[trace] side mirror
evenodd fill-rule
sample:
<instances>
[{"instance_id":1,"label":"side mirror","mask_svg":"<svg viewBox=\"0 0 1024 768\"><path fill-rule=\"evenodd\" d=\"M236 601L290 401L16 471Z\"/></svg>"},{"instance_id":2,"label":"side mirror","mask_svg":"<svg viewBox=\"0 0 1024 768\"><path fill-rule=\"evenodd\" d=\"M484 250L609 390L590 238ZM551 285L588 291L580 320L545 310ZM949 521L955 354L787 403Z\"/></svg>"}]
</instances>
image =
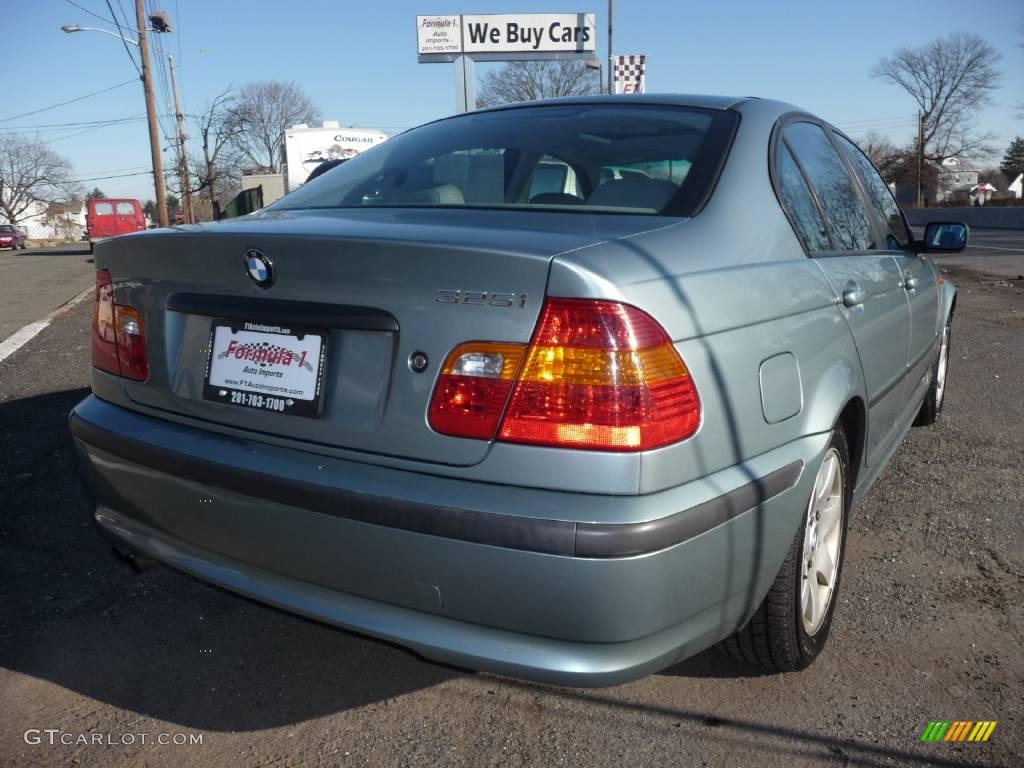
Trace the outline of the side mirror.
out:
<instances>
[{"instance_id":1,"label":"side mirror","mask_svg":"<svg viewBox=\"0 0 1024 768\"><path fill-rule=\"evenodd\" d=\"M967 245L969 231L966 224L951 222L931 222L926 225L924 239L918 243L920 251L929 252L956 253L964 250Z\"/></svg>"}]
</instances>

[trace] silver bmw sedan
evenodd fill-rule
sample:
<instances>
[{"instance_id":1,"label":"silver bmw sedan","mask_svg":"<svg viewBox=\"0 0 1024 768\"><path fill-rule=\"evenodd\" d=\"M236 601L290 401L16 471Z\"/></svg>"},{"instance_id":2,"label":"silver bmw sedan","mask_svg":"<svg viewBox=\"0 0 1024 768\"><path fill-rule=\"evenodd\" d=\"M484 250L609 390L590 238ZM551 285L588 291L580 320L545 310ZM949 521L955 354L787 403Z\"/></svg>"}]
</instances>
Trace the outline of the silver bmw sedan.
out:
<instances>
[{"instance_id":1,"label":"silver bmw sedan","mask_svg":"<svg viewBox=\"0 0 1024 768\"><path fill-rule=\"evenodd\" d=\"M968 232L960 223L935 223L917 240L884 181L854 143L827 123L787 104L760 99L644 94L529 103L445 118L399 135L331 170L251 217L128 235L97 246L91 393L70 416L78 457L95 500L94 521L120 554L138 564L159 561L234 591L312 618L406 646L430 660L569 685L609 685L646 675L714 644L775 671L801 670L822 652L836 608L848 520L913 425L934 423L943 406L955 293L924 253L963 250Z\"/></svg>"}]
</instances>

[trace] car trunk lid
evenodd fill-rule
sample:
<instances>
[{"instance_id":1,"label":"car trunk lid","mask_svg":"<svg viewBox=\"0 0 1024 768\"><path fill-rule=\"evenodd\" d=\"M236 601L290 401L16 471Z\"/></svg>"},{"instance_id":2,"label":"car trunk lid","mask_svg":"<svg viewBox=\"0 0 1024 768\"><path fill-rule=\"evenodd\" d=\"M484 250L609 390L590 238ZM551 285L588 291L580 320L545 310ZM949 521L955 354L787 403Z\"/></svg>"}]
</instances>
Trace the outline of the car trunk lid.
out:
<instances>
[{"instance_id":1,"label":"car trunk lid","mask_svg":"<svg viewBox=\"0 0 1024 768\"><path fill-rule=\"evenodd\" d=\"M342 449L458 465L474 464L484 457L488 442L438 435L427 425L427 410L439 367L453 347L471 339L528 343L543 300L551 259L558 254L658 226L648 217L468 210L365 209L357 211L280 212L215 225L141 234L113 242L99 256L97 265L111 269L117 302L143 311L151 377L145 382L124 381L125 392L133 403L230 427ZM324 336L322 408L318 416L303 416L227 402L205 385L213 325L223 319L235 327L221 333L275 328ZM274 278L268 288L258 287L245 260L254 249L265 255ZM409 361L420 353L429 361L422 373ZM298 355L300 338L288 340ZM269 338L272 347L289 346Z\"/></svg>"}]
</instances>

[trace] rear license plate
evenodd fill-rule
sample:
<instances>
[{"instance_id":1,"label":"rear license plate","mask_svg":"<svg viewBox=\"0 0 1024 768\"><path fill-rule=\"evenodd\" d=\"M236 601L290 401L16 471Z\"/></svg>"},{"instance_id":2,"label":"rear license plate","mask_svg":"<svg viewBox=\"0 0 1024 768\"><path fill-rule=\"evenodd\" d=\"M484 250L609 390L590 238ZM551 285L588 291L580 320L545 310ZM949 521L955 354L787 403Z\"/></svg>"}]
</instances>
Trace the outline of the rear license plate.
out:
<instances>
[{"instance_id":1,"label":"rear license plate","mask_svg":"<svg viewBox=\"0 0 1024 768\"><path fill-rule=\"evenodd\" d=\"M259 410L315 418L320 415L322 407L326 331L284 327L248 321L233 321L217 320L212 323L204 379L203 396L206 400Z\"/></svg>"}]
</instances>

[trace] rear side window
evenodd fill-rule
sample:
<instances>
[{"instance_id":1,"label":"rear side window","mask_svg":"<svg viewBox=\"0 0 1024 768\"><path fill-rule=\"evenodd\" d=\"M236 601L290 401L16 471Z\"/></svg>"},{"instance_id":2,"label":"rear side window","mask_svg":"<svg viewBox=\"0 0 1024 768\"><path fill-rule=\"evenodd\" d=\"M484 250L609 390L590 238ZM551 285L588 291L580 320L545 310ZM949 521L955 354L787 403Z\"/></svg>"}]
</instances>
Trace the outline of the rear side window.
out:
<instances>
[{"instance_id":1,"label":"rear side window","mask_svg":"<svg viewBox=\"0 0 1024 768\"><path fill-rule=\"evenodd\" d=\"M112 215L114 211L113 207L111 203L102 202L94 204L93 211L95 215Z\"/></svg>"},{"instance_id":2,"label":"rear side window","mask_svg":"<svg viewBox=\"0 0 1024 768\"><path fill-rule=\"evenodd\" d=\"M792 221L796 231L808 252L831 251L831 243L822 218L804 179L789 150L784 144L780 144L777 153L778 182L784 206Z\"/></svg>"},{"instance_id":3,"label":"rear side window","mask_svg":"<svg viewBox=\"0 0 1024 768\"><path fill-rule=\"evenodd\" d=\"M738 115L724 110L626 104L587 104L520 107L461 115L405 132L357 156L335 170L293 192L269 209L385 207L469 207L690 216L699 208L712 186L732 138Z\"/></svg>"},{"instance_id":4,"label":"rear side window","mask_svg":"<svg viewBox=\"0 0 1024 768\"><path fill-rule=\"evenodd\" d=\"M116 204L116 212L120 215L135 215L135 207L133 203L125 202L120 202Z\"/></svg>"},{"instance_id":5,"label":"rear side window","mask_svg":"<svg viewBox=\"0 0 1024 768\"><path fill-rule=\"evenodd\" d=\"M862 251L876 248L875 236L869 218L853 181L835 148L818 125L798 121L785 128L784 137L804 171L821 204L837 250Z\"/></svg>"},{"instance_id":6,"label":"rear side window","mask_svg":"<svg viewBox=\"0 0 1024 768\"><path fill-rule=\"evenodd\" d=\"M891 192L871 162L861 150L840 134L834 134L839 144L845 152L864 186L880 220L886 228L887 250L902 250L908 246L910 239L900 210Z\"/></svg>"}]
</instances>

